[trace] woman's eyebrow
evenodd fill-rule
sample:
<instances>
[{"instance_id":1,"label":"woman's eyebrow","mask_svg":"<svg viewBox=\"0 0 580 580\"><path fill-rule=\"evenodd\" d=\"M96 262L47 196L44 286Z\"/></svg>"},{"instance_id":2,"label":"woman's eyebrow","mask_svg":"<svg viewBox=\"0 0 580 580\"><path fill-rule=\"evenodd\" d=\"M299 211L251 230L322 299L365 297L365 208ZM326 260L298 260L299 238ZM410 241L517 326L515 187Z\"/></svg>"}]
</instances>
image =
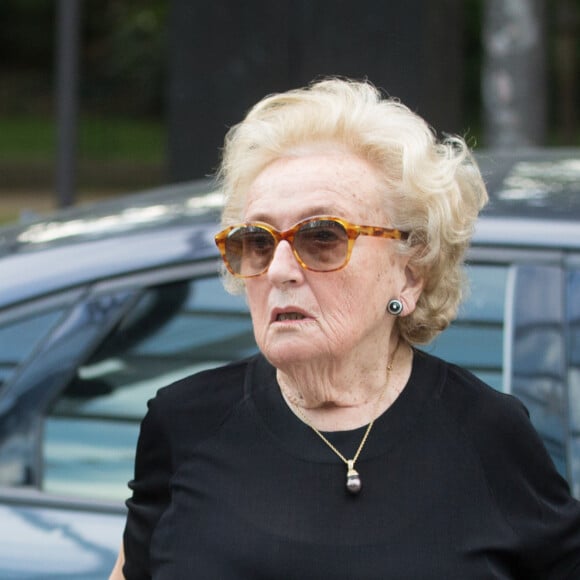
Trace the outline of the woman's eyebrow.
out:
<instances>
[{"instance_id":1,"label":"woman's eyebrow","mask_svg":"<svg viewBox=\"0 0 580 580\"><path fill-rule=\"evenodd\" d=\"M343 217L343 212L338 206L318 205L317 206L307 207L296 214L296 220L292 223L297 223L305 219L306 219L318 216L326 216ZM275 216L271 214L261 213L251 214L245 217L245 221L253 221L251 222L259 221L265 223L274 225L274 223L279 216Z\"/></svg>"}]
</instances>

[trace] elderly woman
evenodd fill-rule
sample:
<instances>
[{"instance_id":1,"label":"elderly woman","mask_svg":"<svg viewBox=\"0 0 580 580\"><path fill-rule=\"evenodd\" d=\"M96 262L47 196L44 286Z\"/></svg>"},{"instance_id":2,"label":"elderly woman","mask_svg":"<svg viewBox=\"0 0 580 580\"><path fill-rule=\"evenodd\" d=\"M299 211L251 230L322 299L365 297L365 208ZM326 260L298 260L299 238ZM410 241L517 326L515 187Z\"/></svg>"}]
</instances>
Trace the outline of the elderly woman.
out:
<instances>
[{"instance_id":1,"label":"elderly woman","mask_svg":"<svg viewBox=\"0 0 580 580\"><path fill-rule=\"evenodd\" d=\"M222 231L215 237L226 267L226 284L246 293L260 355L191 377L158 392L142 425L120 565L127 579L450 579L498 578L517 579L580 578L580 507L553 466L519 401L491 389L469 373L416 349L447 327L457 311L463 284L462 262L475 219L487 198L482 178L464 142L456 137L439 143L425 121L398 102L384 98L370 84L328 79L307 88L265 98L227 135L221 172L226 198Z\"/></svg>"}]
</instances>

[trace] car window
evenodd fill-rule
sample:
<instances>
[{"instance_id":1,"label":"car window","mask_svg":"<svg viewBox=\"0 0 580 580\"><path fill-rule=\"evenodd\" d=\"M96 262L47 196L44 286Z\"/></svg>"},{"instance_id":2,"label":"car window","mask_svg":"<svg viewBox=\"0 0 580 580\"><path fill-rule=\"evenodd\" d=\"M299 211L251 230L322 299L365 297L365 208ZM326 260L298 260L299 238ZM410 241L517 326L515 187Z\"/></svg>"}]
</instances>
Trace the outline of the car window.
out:
<instances>
[{"instance_id":1,"label":"car window","mask_svg":"<svg viewBox=\"0 0 580 580\"><path fill-rule=\"evenodd\" d=\"M503 355L504 349L504 325L509 267L493 265L471 264L467 269L469 281L469 291L459 311L458 316L451 326L442 333L430 344L424 347L426 351L470 370L491 386L502 391L504 387L503 373L504 369Z\"/></svg>"},{"instance_id":2,"label":"car window","mask_svg":"<svg viewBox=\"0 0 580 580\"><path fill-rule=\"evenodd\" d=\"M566 475L566 456L568 421L567 416L566 351L564 331L564 286L563 271L559 265L537 264L527 263L518 266L514 289L518 299L514 301L512 365L512 393L518 397L526 407L533 423L561 474Z\"/></svg>"},{"instance_id":3,"label":"car window","mask_svg":"<svg viewBox=\"0 0 580 580\"><path fill-rule=\"evenodd\" d=\"M128 493L126 483L132 477L134 453L140 421L146 410L146 402L162 387L190 374L248 356L256 351L251 324L244 297L227 295L218 276L148 288L121 322L77 373L76 377L52 407L45 423L44 444L44 489L53 492L94 497L125 498Z\"/></svg>"},{"instance_id":4,"label":"car window","mask_svg":"<svg viewBox=\"0 0 580 580\"><path fill-rule=\"evenodd\" d=\"M0 324L0 389L15 375L18 368L27 360L55 326L64 314L65 307L44 310L30 314L25 314Z\"/></svg>"}]
</instances>

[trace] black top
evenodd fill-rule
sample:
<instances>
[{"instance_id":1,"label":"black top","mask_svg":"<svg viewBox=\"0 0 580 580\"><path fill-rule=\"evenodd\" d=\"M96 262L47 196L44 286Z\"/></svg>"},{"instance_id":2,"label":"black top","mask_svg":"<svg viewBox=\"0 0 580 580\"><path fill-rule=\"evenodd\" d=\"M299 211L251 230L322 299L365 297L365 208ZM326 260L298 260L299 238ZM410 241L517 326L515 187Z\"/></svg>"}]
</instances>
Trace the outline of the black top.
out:
<instances>
[{"instance_id":1,"label":"black top","mask_svg":"<svg viewBox=\"0 0 580 580\"><path fill-rule=\"evenodd\" d=\"M349 495L345 488L346 465L285 405L276 382L275 371L261 356L193 376L164 389L151 402L141 430L125 537L125 576L129 580L153 577L158 580L201 579L301 580L342 579L438 579L580 579L580 504L571 498L566 482L557 473L522 405L513 397L495 392L468 372L424 353L415 352L411 378L399 398L376 422L356 466L364 487L358 496ZM353 455L365 430L361 429L326 434L347 458Z\"/></svg>"}]
</instances>

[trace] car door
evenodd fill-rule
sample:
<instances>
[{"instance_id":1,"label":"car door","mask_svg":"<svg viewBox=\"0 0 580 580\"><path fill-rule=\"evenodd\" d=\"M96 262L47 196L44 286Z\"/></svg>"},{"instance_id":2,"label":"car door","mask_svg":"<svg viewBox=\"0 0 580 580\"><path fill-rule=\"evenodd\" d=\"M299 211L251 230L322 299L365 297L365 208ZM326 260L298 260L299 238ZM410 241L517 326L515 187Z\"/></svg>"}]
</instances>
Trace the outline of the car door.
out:
<instances>
[{"instance_id":1,"label":"car door","mask_svg":"<svg viewBox=\"0 0 580 580\"><path fill-rule=\"evenodd\" d=\"M43 309L38 305L36 326L27 317L34 309L32 303L19 313L25 318L13 314L3 336L10 336L14 329L35 328L27 334L38 337L35 342L19 341L27 347L23 353L15 346L3 367L4 388L0 393L0 410L7 412L0 422L5 427L4 438L0 439L0 517L14 525L0 527L0 577L9 577L16 568L31 579L46 557L42 577L69 577L67 570L83 570L76 578L105 577L103 570L111 570L120 541L125 512L123 502L129 494L127 483L132 476L135 447L141 419L145 413L147 400L160 388L191 373L253 354L256 349L245 299L225 293L214 260L106 280L50 300ZM51 554L39 548L30 562L15 562L10 555L37 539L40 546L59 536L64 541L54 542ZM58 551L66 550L59 559Z\"/></svg>"},{"instance_id":2,"label":"car door","mask_svg":"<svg viewBox=\"0 0 580 580\"><path fill-rule=\"evenodd\" d=\"M29 580L51 578L106 578L113 564L124 522L124 509L121 503L84 501L76 502L64 497L54 497L42 491L42 440L44 413L49 403L72 375L79 361L119 317L131 294L125 290L112 300L92 299L88 288L82 287L55 293L28 301L0 311L0 365L1 371L0 392L0 522L0 578L25 578Z\"/></svg>"},{"instance_id":3,"label":"car door","mask_svg":"<svg viewBox=\"0 0 580 580\"><path fill-rule=\"evenodd\" d=\"M469 255L468 272L470 289L454 323L425 349L429 352L469 369L494 388L517 396L526 406L533 422L560 473L568 479L576 496L580 496L578 484L578 435L580 394L576 357L577 348L572 343L577 340L579 290L577 278L567 269L564 253L556 250L531 251L508 248L473 247Z\"/></svg>"}]
</instances>

